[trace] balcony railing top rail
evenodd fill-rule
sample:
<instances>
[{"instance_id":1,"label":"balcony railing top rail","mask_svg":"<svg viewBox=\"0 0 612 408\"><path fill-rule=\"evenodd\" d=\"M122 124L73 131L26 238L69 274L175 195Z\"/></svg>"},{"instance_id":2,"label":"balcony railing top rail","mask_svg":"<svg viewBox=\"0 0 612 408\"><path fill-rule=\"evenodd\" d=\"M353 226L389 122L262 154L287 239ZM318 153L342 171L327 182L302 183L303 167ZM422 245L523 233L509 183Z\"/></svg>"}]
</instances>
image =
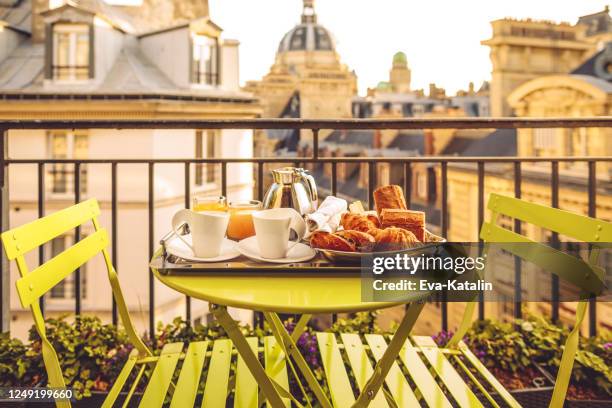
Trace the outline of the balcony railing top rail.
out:
<instances>
[{"instance_id":1,"label":"balcony railing top rail","mask_svg":"<svg viewBox=\"0 0 612 408\"><path fill-rule=\"evenodd\" d=\"M167 129L316 129L348 130L353 129L480 129L493 128L497 129L544 128L608 127L612 125L612 116L600 116L598 117L564 118L516 118L512 117L492 118L431 118L387 119L302 119L286 118L264 119L229 119L207 120L0 120L0 129L141 129L146 128Z\"/></svg>"}]
</instances>

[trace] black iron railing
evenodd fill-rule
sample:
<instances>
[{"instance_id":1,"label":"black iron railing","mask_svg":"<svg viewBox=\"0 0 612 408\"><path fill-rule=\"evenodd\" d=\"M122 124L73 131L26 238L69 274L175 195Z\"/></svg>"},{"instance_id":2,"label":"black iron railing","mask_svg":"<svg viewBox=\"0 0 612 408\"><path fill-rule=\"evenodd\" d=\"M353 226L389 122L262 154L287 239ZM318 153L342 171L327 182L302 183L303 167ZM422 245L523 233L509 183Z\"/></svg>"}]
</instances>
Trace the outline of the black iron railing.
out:
<instances>
[{"instance_id":1,"label":"black iron railing","mask_svg":"<svg viewBox=\"0 0 612 408\"><path fill-rule=\"evenodd\" d=\"M433 164L440 167L440 232L443 237L447 235L449 225L448 202L448 164L462 163L475 165L477 178L478 225L473 226L476 233L484 221L486 165L503 162L513 167L514 195L520 198L522 189L522 163L548 163L550 167L551 207L559 207L559 164L569 162L587 162L586 184L588 199L588 216L596 217L597 180L596 169L597 163L612 162L612 156L566 157L471 157L449 156L387 157L334 157L320 156L319 143L319 129L434 129L565 128L612 127L612 117L566 119L562 118L540 119L503 118L499 119L449 119L357 120L315 120L283 119L187 121L183 120L77 121L28 121L12 120L0 121L0 152L5 152L0 157L0 200L4 217L0 218L0 230L7 230L8 209L6 169L12 165L27 164L38 166L37 179L38 217L44 216L45 188L45 166L60 163L74 166L73 190L75 203L81 200L81 166L91 164L108 164L111 182L112 262L119 271L117 252L118 209L117 174L119 165L139 164L148 165L148 253L151 258L155 249L154 213L155 209L155 166L162 164L175 164L184 166L184 188L185 206L189 208L191 193L191 166L195 164L208 164L220 167L220 194L227 196L227 166L234 163L251 163L256 165L256 198L262 200L264 192L264 166L268 164L284 164L290 162L298 165L322 163L331 166L329 191L334 195L338 193L338 165L344 163L366 163L368 176L367 191L367 202L372 206L372 194L376 187L376 168L379 163L403 165L403 187L409 204L412 197L413 165L419 163ZM312 155L308 157L224 158L142 159L13 159L6 156L8 132L17 129L237 129L308 129L312 131ZM149 272L149 326L152 334L155 328L155 300L154 277ZM515 267L515 315L520 318L521 308L520 262ZM559 318L559 281L553 278L551 293L552 318ZM81 277L79 269L75 273L75 314L81 313ZM593 336L596 331L596 306L594 300L590 306L589 331ZM441 302L441 327L446 331L448 324L447 303ZM187 320L191 320L191 301L187 297L185 313ZM116 305L112 299L112 319L115 324L117 320ZM484 303L480 301L479 318L484 318ZM44 263L44 249L39 250L39 261ZM517 219L513 227L520 232L521 223ZM557 234L552 235L552 244L559 243ZM75 241L81 237L78 228L75 232ZM6 263L3 262L2 274L7 274ZM8 307L8 302L0 302L0 307ZM0 318L6 314L0 309ZM44 311L44 298L40 307ZM0 286L6 280L0 279Z\"/></svg>"}]
</instances>

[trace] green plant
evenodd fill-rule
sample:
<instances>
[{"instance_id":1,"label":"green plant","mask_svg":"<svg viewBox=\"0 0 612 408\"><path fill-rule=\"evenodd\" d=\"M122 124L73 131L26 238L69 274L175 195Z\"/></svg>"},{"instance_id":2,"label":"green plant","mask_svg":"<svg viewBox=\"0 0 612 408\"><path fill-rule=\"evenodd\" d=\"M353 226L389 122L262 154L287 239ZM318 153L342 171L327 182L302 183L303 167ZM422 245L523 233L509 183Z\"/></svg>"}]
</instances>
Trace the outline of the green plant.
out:
<instances>
[{"instance_id":1,"label":"green plant","mask_svg":"<svg viewBox=\"0 0 612 408\"><path fill-rule=\"evenodd\" d=\"M476 321L466 335L466 342L474 352L483 362L489 368L499 368L514 373L532 366L532 354L530 349L526 345L520 332L516 330L512 323L496 321L494 320L486 319L484 320Z\"/></svg>"},{"instance_id":2,"label":"green plant","mask_svg":"<svg viewBox=\"0 0 612 408\"><path fill-rule=\"evenodd\" d=\"M612 336L610 331L602 330L597 337L580 337L580 345L576 354L576 360L572 372L572 382L583 387L591 387L604 392L607 396L612 396L612 346L606 346L610 341ZM521 332L530 351L535 361L555 373L558 369L563 351L563 345L569 333L569 329L553 323L546 317L528 314L525 318L518 321Z\"/></svg>"},{"instance_id":3,"label":"green plant","mask_svg":"<svg viewBox=\"0 0 612 408\"><path fill-rule=\"evenodd\" d=\"M30 374L28 368L29 367L28 362L25 358L27 347L20 340L10 338L9 333L0 333L0 386L5 387L13 386L20 383L21 379L25 377L26 373ZM37 382L38 379L30 379L28 383Z\"/></svg>"},{"instance_id":4,"label":"green plant","mask_svg":"<svg viewBox=\"0 0 612 408\"><path fill-rule=\"evenodd\" d=\"M74 389L77 398L90 396L92 390L106 391L119 372L132 347L127 344L127 336L123 330L118 330L115 326L102 323L98 317L79 316L72 322L66 321L65 317L46 319L46 333L48 338L57 352L67 385ZM28 361L28 372L41 373L40 381L46 384L46 373L41 352L41 341L37 331L33 327L30 331L29 339L31 343L25 354Z\"/></svg>"},{"instance_id":5,"label":"green plant","mask_svg":"<svg viewBox=\"0 0 612 408\"><path fill-rule=\"evenodd\" d=\"M377 325L376 320L378 313L377 311L370 311L368 312L359 312L350 317L338 319L332 326L329 331L335 333L380 333L381 331Z\"/></svg>"}]
</instances>

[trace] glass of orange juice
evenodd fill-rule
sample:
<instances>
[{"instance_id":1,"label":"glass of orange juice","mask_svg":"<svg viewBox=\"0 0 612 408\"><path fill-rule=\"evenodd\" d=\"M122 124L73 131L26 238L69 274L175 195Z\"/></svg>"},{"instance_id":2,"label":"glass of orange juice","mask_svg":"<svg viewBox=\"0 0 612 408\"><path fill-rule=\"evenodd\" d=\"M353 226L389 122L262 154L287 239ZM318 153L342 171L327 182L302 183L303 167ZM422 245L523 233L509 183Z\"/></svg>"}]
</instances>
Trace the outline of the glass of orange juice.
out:
<instances>
[{"instance_id":1,"label":"glass of orange juice","mask_svg":"<svg viewBox=\"0 0 612 408\"><path fill-rule=\"evenodd\" d=\"M227 199L223 196L197 196L193 198L192 210L197 212L204 211L227 211Z\"/></svg>"},{"instance_id":2,"label":"glass of orange juice","mask_svg":"<svg viewBox=\"0 0 612 408\"><path fill-rule=\"evenodd\" d=\"M247 201L229 202L229 209L230 217L227 230L227 237L234 240L241 240L255 235L254 224L253 225L252 213L261 209L262 203L256 200Z\"/></svg>"}]
</instances>

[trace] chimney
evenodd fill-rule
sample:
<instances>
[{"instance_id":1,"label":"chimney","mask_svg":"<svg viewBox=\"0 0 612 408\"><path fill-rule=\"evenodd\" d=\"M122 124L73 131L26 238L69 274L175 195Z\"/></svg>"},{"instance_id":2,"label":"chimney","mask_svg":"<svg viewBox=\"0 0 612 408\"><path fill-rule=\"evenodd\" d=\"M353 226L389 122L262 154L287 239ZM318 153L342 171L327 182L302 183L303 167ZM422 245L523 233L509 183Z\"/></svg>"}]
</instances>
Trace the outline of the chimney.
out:
<instances>
[{"instance_id":1,"label":"chimney","mask_svg":"<svg viewBox=\"0 0 612 408\"><path fill-rule=\"evenodd\" d=\"M49 0L31 0L32 15L31 16L31 25L32 43L40 43L44 42L45 36L45 27L43 17L40 13L45 11L49 9Z\"/></svg>"}]
</instances>

